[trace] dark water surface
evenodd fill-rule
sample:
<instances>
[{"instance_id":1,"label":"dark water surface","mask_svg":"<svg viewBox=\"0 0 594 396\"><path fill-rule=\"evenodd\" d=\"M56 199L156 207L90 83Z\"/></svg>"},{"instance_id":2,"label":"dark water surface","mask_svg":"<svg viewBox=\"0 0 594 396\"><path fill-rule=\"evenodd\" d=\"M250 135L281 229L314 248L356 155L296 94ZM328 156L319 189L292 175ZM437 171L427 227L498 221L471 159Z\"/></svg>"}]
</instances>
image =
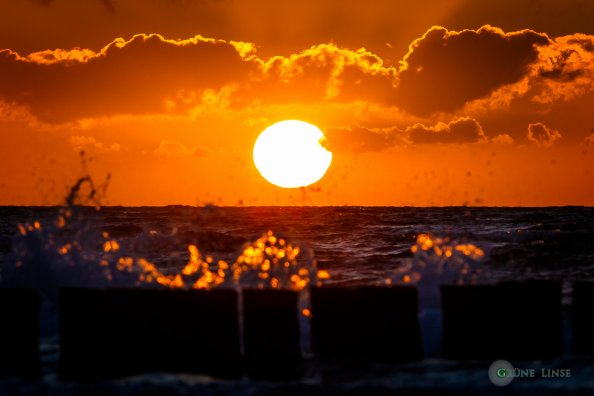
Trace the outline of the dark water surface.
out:
<instances>
[{"instance_id":1,"label":"dark water surface","mask_svg":"<svg viewBox=\"0 0 594 396\"><path fill-rule=\"evenodd\" d=\"M76 254L68 257L70 266L95 267L103 254L104 231L120 244L118 254L146 258L166 272L177 272L188 262L188 245L195 244L202 253L233 263L244 245L270 230L303 248L302 259L316 258L318 268L328 270L331 276L327 283L346 286L382 284L407 262L414 261L415 256L411 250L419 234L432 234L459 243L470 243L482 249L484 256L480 263L486 275L482 281L544 279L563 281L566 297L574 280L594 280L594 207L514 208L440 207L428 208L361 207L170 207L127 207L77 208L78 214L62 229L51 228L58 215L59 208L0 207L0 282L5 284L22 254L30 254L45 262L43 266L28 273L32 283L50 296L52 284L93 286L97 279L89 276L75 277L76 272L63 272L62 256L48 254L45 244L54 249L67 241L80 247ZM192 375L149 374L129 379L92 384L62 382L57 378L58 340L50 330L41 341L45 375L41 381L0 380L0 394L121 394L132 395L155 394L340 394L385 394L404 389L417 394L428 394L432 389L470 394L498 394L498 389L487 380L487 366L482 363L462 363L430 358L418 363L388 367L372 366L354 372L340 366L331 382L314 374L304 379L289 383L272 383L249 380L227 381ZM594 386L594 362L565 355L557 360L545 362L526 362L523 367L572 368L574 378L525 382L516 381L507 390L519 394L587 394ZM422 330L430 330L429 341L438 343L439 329L431 329L432 323L439 319L439 312L423 302L424 287L436 289L437 282L420 283ZM32 240L23 241L18 224L31 224L39 220L40 229Z\"/></svg>"},{"instance_id":2,"label":"dark water surface","mask_svg":"<svg viewBox=\"0 0 594 396\"><path fill-rule=\"evenodd\" d=\"M105 207L98 211L88 208L85 212L87 235L94 235L93 231L106 231L119 242L124 252L136 257L144 257L165 268L180 268L187 261L187 244L196 244L202 252L224 260L232 261L245 243L270 230L299 245L313 250L319 267L331 271L332 282L342 284L371 284L382 281L403 259L411 256L410 249L419 233L433 233L471 242L487 251L486 265L502 276L513 279L542 278L559 280L594 279L594 208L574 207L528 208L478 208L456 207L436 208L350 207L212 207L201 208L170 206L166 207ZM6 262L18 224L37 219L53 219L56 215L56 208L0 207L0 263Z\"/></svg>"}]
</instances>

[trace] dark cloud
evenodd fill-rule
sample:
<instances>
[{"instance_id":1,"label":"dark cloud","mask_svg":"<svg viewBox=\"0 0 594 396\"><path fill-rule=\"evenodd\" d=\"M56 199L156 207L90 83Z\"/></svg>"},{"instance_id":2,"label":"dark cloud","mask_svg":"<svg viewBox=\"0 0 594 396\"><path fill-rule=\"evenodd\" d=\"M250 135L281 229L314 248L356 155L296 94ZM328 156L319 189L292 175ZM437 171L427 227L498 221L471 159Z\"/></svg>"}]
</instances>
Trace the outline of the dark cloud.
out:
<instances>
[{"instance_id":1,"label":"dark cloud","mask_svg":"<svg viewBox=\"0 0 594 396\"><path fill-rule=\"evenodd\" d=\"M48 50L22 56L10 50L0 50L0 100L28 107L32 114L43 121L57 123L76 119L119 114L152 114L171 110L184 111L199 105L201 92L220 89L232 84L238 88L233 99L238 106L246 106L256 102L260 103L375 100L376 96L387 98L393 89L396 69L383 66L381 58L362 49L356 50L343 49L333 44L322 44L288 57L279 56L263 59L256 57L253 44L203 38L199 36L186 40L167 40L160 36L140 34L127 41L117 39L98 53L88 49Z\"/></svg>"},{"instance_id":2,"label":"dark cloud","mask_svg":"<svg viewBox=\"0 0 594 396\"><path fill-rule=\"evenodd\" d=\"M244 96L249 99L256 99L263 102L275 102L346 101L359 101L366 100L382 102L388 100L394 91L396 68L386 67L380 57L363 49L353 50L340 47L332 43L317 45L289 56L276 56L265 59L256 59L261 66L262 74L259 79L254 79L249 83Z\"/></svg>"},{"instance_id":3,"label":"dark cloud","mask_svg":"<svg viewBox=\"0 0 594 396\"><path fill-rule=\"evenodd\" d=\"M228 83L247 78L249 73L256 70L256 65L243 60L236 46L222 41L208 40L197 37L193 39L178 41L168 41L157 35L137 35L127 42L119 38L98 53L87 50L59 51L47 51L23 57L9 50L0 51L0 98L9 103L27 106L36 117L46 122L62 122L74 119L121 114L142 114L164 112L166 99L181 96L188 102L196 92L206 89L220 89Z\"/></svg>"},{"instance_id":4,"label":"dark cloud","mask_svg":"<svg viewBox=\"0 0 594 396\"><path fill-rule=\"evenodd\" d=\"M98 52L89 49L47 50L24 56L11 50L0 50L0 100L4 107L26 108L40 121L54 123L105 116L169 113L185 113L201 105L205 97L224 97L226 107L243 108L265 104L294 103L346 103L385 109L408 119L421 120L428 126L449 112L479 118L489 130L504 131L516 140L525 136L525 124L532 120L540 107L590 93L594 88L592 53L587 50L594 41L592 36L577 34L551 40L545 35L529 30L507 33L489 25L476 30L452 31L435 26L412 44L399 69L389 65L379 56L364 49L347 49L332 43L320 44L287 56L260 57L253 44L196 37L185 40L168 40L159 35L137 35L127 41L118 38ZM475 123L441 124L432 127L416 126L408 132L418 142L466 142L482 138ZM521 100L525 107L532 106L530 118L515 122L516 129L498 118L494 127L483 110ZM359 146L359 150L371 150L393 143L379 139L386 131L372 130L369 141ZM361 127L353 127L347 135L363 134ZM390 119L385 125L402 125ZM548 124L547 118L537 118Z\"/></svg>"},{"instance_id":5,"label":"dark cloud","mask_svg":"<svg viewBox=\"0 0 594 396\"><path fill-rule=\"evenodd\" d=\"M534 64L531 71L528 75L529 83L525 96L534 102L542 104L563 102L577 97L586 95L594 90L594 37L580 34L556 38L552 44L540 49L539 61Z\"/></svg>"},{"instance_id":6,"label":"dark cloud","mask_svg":"<svg viewBox=\"0 0 594 396\"><path fill-rule=\"evenodd\" d=\"M567 82L573 81L580 76L584 74L584 70L582 69L569 70L570 66L569 59L574 55L578 55L576 51L572 49L565 49L560 51L559 56L549 58L549 63L548 67L539 67L538 76L543 78Z\"/></svg>"},{"instance_id":7,"label":"dark cloud","mask_svg":"<svg viewBox=\"0 0 594 396\"><path fill-rule=\"evenodd\" d=\"M470 27L486 21L507 31L519 30L529 26L535 31L546 32L551 36L560 36L570 34L575 32L594 33L594 26L591 21L594 14L594 2L587 0L570 0L556 1L546 0L542 1L524 0L505 1L501 0L462 0L455 3L456 10L448 15L442 25L456 29Z\"/></svg>"},{"instance_id":8,"label":"dark cloud","mask_svg":"<svg viewBox=\"0 0 594 396\"><path fill-rule=\"evenodd\" d=\"M401 107L414 114L425 115L440 111L455 111L469 101L487 96L500 87L520 80L526 74L528 65L537 59L538 51L536 47L549 44L551 40L545 35L529 30L507 33L490 26L485 26L477 30L466 30L459 32L449 31L442 27L433 27L420 38L413 42L408 53L403 60L403 65L399 74L399 85L395 95L395 101Z\"/></svg>"},{"instance_id":9,"label":"dark cloud","mask_svg":"<svg viewBox=\"0 0 594 396\"><path fill-rule=\"evenodd\" d=\"M330 150L359 152L380 151L389 147L398 145L421 144L461 144L487 142L489 141L478 121L468 117L462 117L446 123L440 122L429 127L419 123L402 129L397 127L383 128L369 128L360 126L356 124L345 127L335 127L326 129ZM498 135L493 143L513 143L512 139L507 135Z\"/></svg>"},{"instance_id":10,"label":"dark cloud","mask_svg":"<svg viewBox=\"0 0 594 396\"><path fill-rule=\"evenodd\" d=\"M584 126L590 123L594 106L594 50L594 37L577 33L569 36L557 37L548 45L538 47L538 59L530 64L528 72L520 81L502 87L487 97L468 103L461 112L479 119L486 130L508 133L516 142L525 141L527 137L527 125L537 120L546 125L563 125L563 141L569 143L581 143L584 138Z\"/></svg>"},{"instance_id":11,"label":"dark cloud","mask_svg":"<svg viewBox=\"0 0 594 396\"><path fill-rule=\"evenodd\" d=\"M403 138L405 137L402 131L395 127L386 129L368 128L355 124L344 127L331 127L326 129L325 133L328 140L328 149L331 151L348 151L357 152L380 151L394 145L399 141L404 142Z\"/></svg>"},{"instance_id":12,"label":"dark cloud","mask_svg":"<svg viewBox=\"0 0 594 396\"><path fill-rule=\"evenodd\" d=\"M429 127L419 124L413 126L406 129L406 131L409 135L412 142L418 144L458 144L482 142L486 142L487 138L484 133L482 128L478 121L472 118L462 117L446 124L441 122Z\"/></svg>"},{"instance_id":13,"label":"dark cloud","mask_svg":"<svg viewBox=\"0 0 594 396\"><path fill-rule=\"evenodd\" d=\"M528 124L528 130L527 137L529 141L539 146L548 147L554 144L557 140L561 139L562 135L556 130L552 129L548 127L542 123L538 122L539 123Z\"/></svg>"},{"instance_id":14,"label":"dark cloud","mask_svg":"<svg viewBox=\"0 0 594 396\"><path fill-rule=\"evenodd\" d=\"M508 134L500 134L490 139L490 143L491 142L495 144L506 145L512 144L514 143L514 139Z\"/></svg>"},{"instance_id":15,"label":"dark cloud","mask_svg":"<svg viewBox=\"0 0 594 396\"><path fill-rule=\"evenodd\" d=\"M570 44L577 44L586 51L590 52L594 52L594 44L591 38L589 38L584 35L578 35L582 37L580 37L573 39L569 39L568 42Z\"/></svg>"}]
</instances>

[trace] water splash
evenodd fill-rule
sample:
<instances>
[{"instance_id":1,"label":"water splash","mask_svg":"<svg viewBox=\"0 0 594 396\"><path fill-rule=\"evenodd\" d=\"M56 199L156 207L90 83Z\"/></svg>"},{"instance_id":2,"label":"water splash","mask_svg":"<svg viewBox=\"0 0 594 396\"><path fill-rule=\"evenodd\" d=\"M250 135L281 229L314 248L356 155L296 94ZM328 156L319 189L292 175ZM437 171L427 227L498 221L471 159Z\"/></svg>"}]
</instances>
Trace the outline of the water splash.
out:
<instances>
[{"instance_id":1,"label":"water splash","mask_svg":"<svg viewBox=\"0 0 594 396\"><path fill-rule=\"evenodd\" d=\"M233 276L240 285L251 285L256 284L259 289L265 288L297 290L302 290L312 283L317 284L330 276L327 271L317 269L316 261L311 259L303 261L298 260L301 250L298 246L293 246L282 238L277 238L272 231L268 232L254 242L245 246L242 253L238 258L233 267Z\"/></svg>"},{"instance_id":2,"label":"water splash","mask_svg":"<svg viewBox=\"0 0 594 396\"><path fill-rule=\"evenodd\" d=\"M13 241L8 263L0 271L0 284L8 285L12 287L26 287L35 288L48 297L55 298L59 287L93 284L101 286L106 282L105 274L96 264L92 266L88 265L91 261L99 262L96 252L101 245L103 235L91 224L90 219L96 216L91 213L99 210L98 203L110 177L100 186L96 186L88 175L79 179L70 190L65 200L65 205L58 208L53 217L37 219L29 223L18 224L18 233Z\"/></svg>"},{"instance_id":3,"label":"water splash","mask_svg":"<svg viewBox=\"0 0 594 396\"><path fill-rule=\"evenodd\" d=\"M109 178L101 186L96 186L88 174L78 180L69 191L64 204L53 219L37 219L30 223L18 224L19 232L14 242L10 261L15 265L7 265L0 273L0 284L37 289L55 302L60 287L107 287L111 286L160 287L179 289L210 289L218 287L237 288L268 288L300 291L312 284L317 284L330 277L326 271L318 270L312 251L308 258L301 255L302 250L276 235L270 230L254 241L245 245L235 260L230 264L223 260L215 260L211 255L203 255L196 244L188 244L188 262L179 264L178 269L170 270L162 269L145 257L137 257L126 252L121 243L107 232L98 230L97 225L100 220L101 201L104 196Z\"/></svg>"},{"instance_id":4,"label":"water splash","mask_svg":"<svg viewBox=\"0 0 594 396\"><path fill-rule=\"evenodd\" d=\"M419 305L419 320L423 337L423 347L425 356L432 357L438 356L441 349L441 326L442 320L440 286L446 284L473 284L488 281L488 273L484 264L487 255L484 249L463 239L456 239L446 235L441 235L422 233L417 236L416 242L411 248L412 258L404 261L400 267L389 277L385 279L387 284L415 285L418 291Z\"/></svg>"},{"instance_id":5,"label":"water splash","mask_svg":"<svg viewBox=\"0 0 594 396\"><path fill-rule=\"evenodd\" d=\"M163 273L152 263L143 258L120 257L117 262L116 268L118 272L124 271L138 274L137 284L156 282L163 286L174 288L212 289L218 287L285 289L299 291L304 289L313 282L317 283L330 277L326 270L317 270L316 261L310 259L298 260L301 250L298 246L294 246L282 238L276 236L270 229L258 239L245 245L237 258L231 265L223 260L216 260L210 255L203 256L196 245L188 245L189 260L179 273L167 275ZM105 242L104 251L112 251L118 247L117 242L114 240ZM110 261L103 261L101 265L110 267Z\"/></svg>"},{"instance_id":6,"label":"water splash","mask_svg":"<svg viewBox=\"0 0 594 396\"><path fill-rule=\"evenodd\" d=\"M462 240L453 239L449 236L422 233L418 235L416 242L411 248L413 255L412 259L404 260L401 266L390 277L386 278L386 284L418 284L422 283L455 284L473 284L485 280L486 274L484 263L487 256L484 249L472 243Z\"/></svg>"}]
</instances>

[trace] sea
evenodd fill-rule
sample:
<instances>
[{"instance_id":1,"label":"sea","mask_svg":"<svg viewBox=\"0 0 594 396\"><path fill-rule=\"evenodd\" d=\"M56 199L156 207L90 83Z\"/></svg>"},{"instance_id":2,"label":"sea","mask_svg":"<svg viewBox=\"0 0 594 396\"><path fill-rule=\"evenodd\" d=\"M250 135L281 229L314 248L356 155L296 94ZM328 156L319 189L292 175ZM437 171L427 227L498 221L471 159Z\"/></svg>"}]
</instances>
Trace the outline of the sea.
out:
<instances>
[{"instance_id":1,"label":"sea","mask_svg":"<svg viewBox=\"0 0 594 396\"><path fill-rule=\"evenodd\" d=\"M244 379L230 381L195 375L153 374L92 384L61 381L57 374L59 351L55 318L50 307L42 318L42 379L33 382L16 379L0 379L0 394L213 394L384 394L404 389L421 395L438 388L447 393L496 394L497 389L488 380L485 366L447 361L439 358L439 329L432 325L441 318L436 292L441 284L461 284L492 283L500 281L553 280L562 282L564 306L570 306L573 281L594 279L594 207L369 207L353 206L331 207L264 207L170 206L158 207L84 206L68 205L52 207L0 207L0 287L32 287L40 290L46 307L54 306L60 286L105 287L116 281L100 262L114 263L122 257L149 262L170 279L188 264L189 246L195 246L202 256L233 264L249 245L264 235L273 235L300 249L298 260L313 272L326 274L308 282L340 287L410 284L419 286L420 314L428 358L421 362L391 367L370 368L329 383L315 374L297 381L278 383ZM554 362L531 362L532 367L572 367L573 378L524 383L516 381L506 391L527 394L586 394L594 388L594 361L574 359L568 354ZM166 287L155 282L149 284L138 277L119 277L116 285L130 287ZM220 287L235 287L224 281Z\"/></svg>"}]
</instances>

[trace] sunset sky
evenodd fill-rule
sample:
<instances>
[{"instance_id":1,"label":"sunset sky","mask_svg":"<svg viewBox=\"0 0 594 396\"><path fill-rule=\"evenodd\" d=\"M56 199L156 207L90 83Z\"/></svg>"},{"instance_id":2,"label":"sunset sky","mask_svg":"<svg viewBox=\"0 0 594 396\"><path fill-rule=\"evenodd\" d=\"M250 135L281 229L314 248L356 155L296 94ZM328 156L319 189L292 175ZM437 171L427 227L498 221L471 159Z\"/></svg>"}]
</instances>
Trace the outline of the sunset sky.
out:
<instances>
[{"instance_id":1,"label":"sunset sky","mask_svg":"<svg viewBox=\"0 0 594 396\"><path fill-rule=\"evenodd\" d=\"M215 204L220 205L470 205L505 206L594 205L594 1L469 0L411 1L382 0L273 2L265 0L0 0L0 205L46 205L62 203L68 187L84 173L79 152L85 150L88 171L99 183L111 174L105 205ZM318 126L326 135L334 159L324 179L304 189L282 189L264 181L253 164L252 149L258 134L272 123L287 119L302 120Z\"/></svg>"}]
</instances>

